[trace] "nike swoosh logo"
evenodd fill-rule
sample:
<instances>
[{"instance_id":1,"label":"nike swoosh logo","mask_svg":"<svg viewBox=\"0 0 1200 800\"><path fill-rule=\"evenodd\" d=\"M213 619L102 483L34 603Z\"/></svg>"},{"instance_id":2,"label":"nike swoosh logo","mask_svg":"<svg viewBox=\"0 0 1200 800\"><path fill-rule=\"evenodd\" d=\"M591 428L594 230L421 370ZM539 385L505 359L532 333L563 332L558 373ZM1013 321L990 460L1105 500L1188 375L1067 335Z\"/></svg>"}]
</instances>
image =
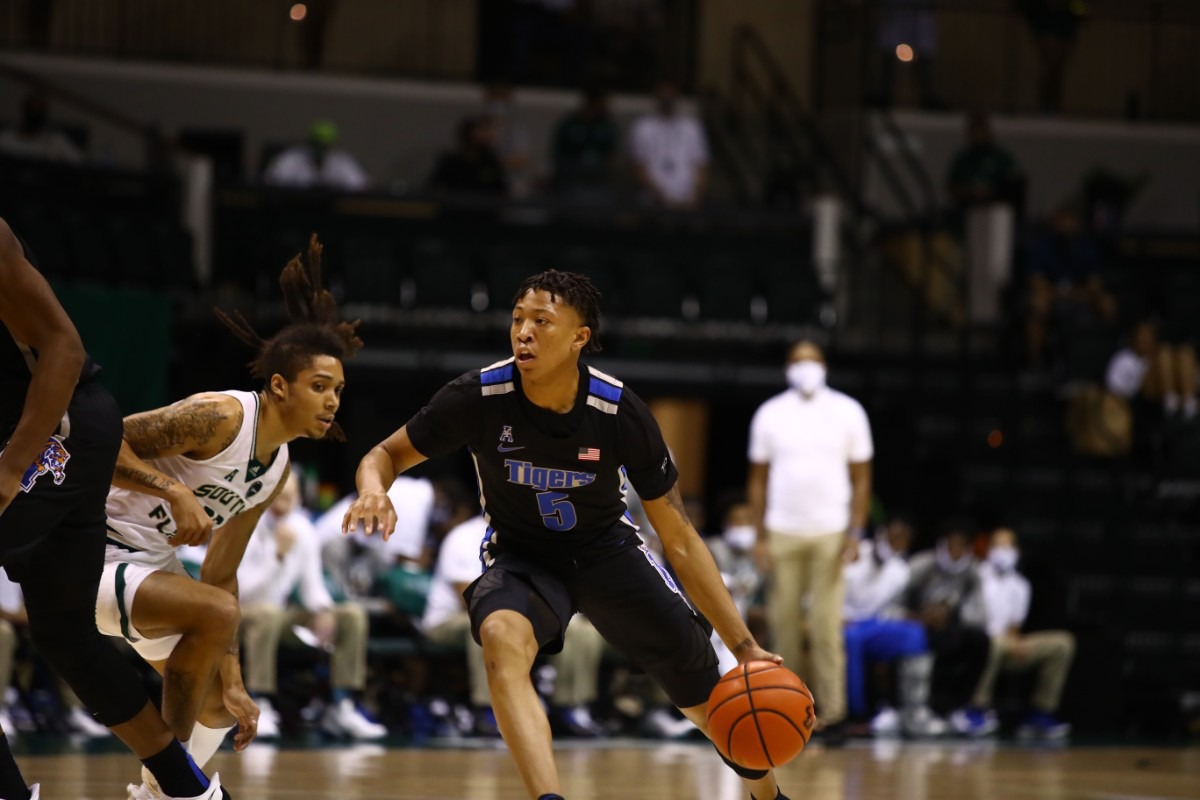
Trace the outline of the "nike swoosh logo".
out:
<instances>
[{"instance_id":1,"label":"nike swoosh logo","mask_svg":"<svg viewBox=\"0 0 1200 800\"><path fill-rule=\"evenodd\" d=\"M524 446L507 447L502 445L498 445L497 450L502 453L515 451L519 450L524 449Z\"/></svg>"}]
</instances>

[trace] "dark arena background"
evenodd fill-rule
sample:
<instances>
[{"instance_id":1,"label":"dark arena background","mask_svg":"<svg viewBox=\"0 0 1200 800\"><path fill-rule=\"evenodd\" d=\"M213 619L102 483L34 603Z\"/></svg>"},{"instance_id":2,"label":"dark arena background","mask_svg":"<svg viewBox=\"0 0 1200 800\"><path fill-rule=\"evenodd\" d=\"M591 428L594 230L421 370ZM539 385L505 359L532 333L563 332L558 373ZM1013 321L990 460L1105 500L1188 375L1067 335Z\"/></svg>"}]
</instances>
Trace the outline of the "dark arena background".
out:
<instances>
[{"instance_id":1,"label":"dark arena background","mask_svg":"<svg viewBox=\"0 0 1200 800\"><path fill-rule=\"evenodd\" d=\"M1032 598L1021 631L1067 631L1075 649L1052 722L1070 724L1069 736L1027 736L1038 670L1001 669L988 708L937 706L941 729L884 724L903 682L890 661L867 661L866 704L779 771L786 794L807 799L1200 798L1200 423L1196 350L1200 343L1200 4L1190 0L309 0L0 0L0 215L28 242L125 414L162 406L198 391L258 388L245 366L253 355L219 323L212 309L239 310L263 333L286 320L277 275L316 233L324 246L323 279L366 343L345 368L344 443L298 442L290 448L306 515L315 519L353 489L358 460L459 374L508 358L512 297L524 278L548 268L586 273L602 293L601 351L583 361L621 379L648 403L673 454L691 520L711 542L722 542L747 489L751 419L764 401L789 390L784 371L796 341L815 340L828 363L828 386L862 403L874 441L867 539L900 520L911 528L914 561L950 530L963 533L982 570L995 531L1014 531ZM322 550L334 598L358 602L370 615L361 716L386 727L386 737L335 720L329 661L304 628L283 634L271 707L278 729L239 754L228 745L210 763L236 798L525 798L490 711L472 700L464 647L427 638L420 620L453 497L478 510L473 463L465 451L412 471L433 499L401 516L419 547L399 556L353 538ZM560 710L553 699L562 668L539 659L534 680L549 709L567 797L746 798L738 780L620 654L604 651L586 701ZM25 773L47 798L121 798L139 764L64 692L33 649L16 599L2 609L3 722ZM765 648L773 641L766 606L771 576L761 572L741 607ZM820 654L807 647L795 670L804 678ZM156 695L157 677L130 651Z\"/></svg>"}]
</instances>

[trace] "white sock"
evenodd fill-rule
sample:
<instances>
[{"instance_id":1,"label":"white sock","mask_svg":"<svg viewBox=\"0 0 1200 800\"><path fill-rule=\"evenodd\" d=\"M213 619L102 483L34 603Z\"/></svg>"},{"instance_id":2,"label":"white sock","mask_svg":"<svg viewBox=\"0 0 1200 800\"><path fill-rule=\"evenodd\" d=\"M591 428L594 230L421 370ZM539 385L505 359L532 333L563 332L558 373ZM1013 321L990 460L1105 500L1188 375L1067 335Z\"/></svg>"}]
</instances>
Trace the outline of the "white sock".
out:
<instances>
[{"instance_id":1,"label":"white sock","mask_svg":"<svg viewBox=\"0 0 1200 800\"><path fill-rule=\"evenodd\" d=\"M207 727L197 722L193 728L191 739L184 744L197 766L202 769L217 751L228 733L232 730L234 726L216 729Z\"/></svg>"}]
</instances>

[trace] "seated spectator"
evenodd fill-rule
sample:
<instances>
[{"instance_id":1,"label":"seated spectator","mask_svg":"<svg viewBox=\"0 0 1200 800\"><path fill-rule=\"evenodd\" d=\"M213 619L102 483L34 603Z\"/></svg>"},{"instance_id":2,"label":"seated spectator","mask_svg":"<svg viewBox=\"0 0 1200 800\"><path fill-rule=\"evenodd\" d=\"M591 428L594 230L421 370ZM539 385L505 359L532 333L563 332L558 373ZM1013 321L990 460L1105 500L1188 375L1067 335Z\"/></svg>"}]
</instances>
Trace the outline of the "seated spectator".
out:
<instances>
[{"instance_id":1,"label":"seated spectator","mask_svg":"<svg viewBox=\"0 0 1200 800\"><path fill-rule=\"evenodd\" d=\"M485 115L493 119L496 127L495 147L507 175L509 196L517 199L529 196L533 189L533 167L529 132L517 113L511 85L505 82L493 82L486 87L484 98Z\"/></svg>"},{"instance_id":2,"label":"seated spectator","mask_svg":"<svg viewBox=\"0 0 1200 800\"><path fill-rule=\"evenodd\" d=\"M475 116L463 120L458 124L456 149L440 155L429 182L429 188L432 193L501 198L508 194L508 180L504 165L497 151L497 123L493 116Z\"/></svg>"},{"instance_id":3,"label":"seated spectator","mask_svg":"<svg viewBox=\"0 0 1200 800\"><path fill-rule=\"evenodd\" d=\"M904 732L912 736L940 736L948 731L947 723L933 713L928 705L934 660L929 650L925 628L920 622L906 619L899 601L909 581L910 571L906 559L912 536L912 527L905 519L897 517L875 531L874 539L859 542L859 558L843 567L846 586L844 606L848 706L850 714L861 719L867 715L866 673L871 663L895 662L897 667L901 713L886 704L872 719L871 728L876 735L889 735Z\"/></svg>"},{"instance_id":4,"label":"seated spectator","mask_svg":"<svg viewBox=\"0 0 1200 800\"><path fill-rule=\"evenodd\" d=\"M1116 320L1117 301L1104 285L1101 274L1103 265L1098 247L1089 233L1085 230L1079 212L1067 204L1053 214L1048 228L1033 241L1030 250L1030 311L1027 323L1027 342L1031 364L1039 368L1044 361L1047 326L1052 315L1068 320L1091 317L1109 324Z\"/></svg>"},{"instance_id":5,"label":"seated spectator","mask_svg":"<svg viewBox=\"0 0 1200 800\"><path fill-rule=\"evenodd\" d=\"M638 182L650 204L670 209L691 209L702 205L706 191L709 155L705 134L701 123L693 115L682 113L678 107L678 90L673 82L665 80L658 83L655 93L656 110L635 120L631 133L630 149Z\"/></svg>"},{"instance_id":6,"label":"seated spectator","mask_svg":"<svg viewBox=\"0 0 1200 800\"><path fill-rule=\"evenodd\" d=\"M344 515L358 494L352 493L344 497L319 516L314 523L320 545L322 563L336 591L348 597L362 599L373 595L392 572L409 568L427 571L432 569L432 554L427 551L427 541L431 524L439 513L450 514L453 504L447 504L444 496L451 484L436 488L429 480L402 475L394 481L388 492L397 514L395 533L385 541L381 536L366 536L362 529L343 536L341 527Z\"/></svg>"},{"instance_id":7,"label":"seated spectator","mask_svg":"<svg viewBox=\"0 0 1200 800\"><path fill-rule=\"evenodd\" d=\"M84 154L64 133L50 126L48 103L43 95L31 93L25 96L22 102L19 123L14 127L0 132L0 154L14 157L45 160L76 164L83 162Z\"/></svg>"},{"instance_id":8,"label":"seated spectator","mask_svg":"<svg viewBox=\"0 0 1200 800\"><path fill-rule=\"evenodd\" d=\"M237 573L242 616L243 659L246 688L260 706L259 738L279 735L279 721L272 699L277 689L277 651L285 633L307 629L304 637L331 656L330 678L332 701L321 723L326 732L361 740L386 737L387 728L368 719L355 703L365 685L368 624L366 611L355 602L335 603L324 584L316 531L299 501L299 484L293 472L284 488L259 521ZM299 606L288 600L298 590Z\"/></svg>"},{"instance_id":9,"label":"seated spectator","mask_svg":"<svg viewBox=\"0 0 1200 800\"><path fill-rule=\"evenodd\" d=\"M723 531L719 537L709 537L706 541L724 581L736 606L753 632L756 628L761 632L765 626L764 577L758 568L754 553L757 535L751 508L743 500L730 506L725 516ZM714 631L712 642L717 653L722 674L736 666L737 660Z\"/></svg>"},{"instance_id":10,"label":"seated spectator","mask_svg":"<svg viewBox=\"0 0 1200 800\"><path fill-rule=\"evenodd\" d=\"M487 672L481 647L473 637L463 592L481 573L480 550L489 530L487 521L479 515L460 524L450 531L442 542L421 627L428 639L441 644L466 647L471 700L475 717L475 733L495 737L498 731L492 710ZM596 700L599 669L604 647L604 640L586 618L577 615L568 626L561 653L550 658L557 671L550 713L551 724L563 734L594 738L602 733L600 727L592 720L589 707Z\"/></svg>"},{"instance_id":11,"label":"seated spectator","mask_svg":"<svg viewBox=\"0 0 1200 800\"><path fill-rule=\"evenodd\" d=\"M590 88L585 92L581 107L569 113L559 121L555 130L553 146L553 182L555 190L566 200L588 204L605 204L615 202L615 166L618 149L618 129L609 109L607 92L599 88Z\"/></svg>"},{"instance_id":12,"label":"seated spectator","mask_svg":"<svg viewBox=\"0 0 1200 800\"><path fill-rule=\"evenodd\" d=\"M924 623L928 641L935 658L931 691L931 708L942 716L949 714L951 725L960 733L972 736L984 736L996 731L996 721L969 708L969 703L987 664L989 645L980 579L970 547L970 542L963 526L951 525L939 539L934 550L918 553L910 560L910 577L903 595L903 603L910 617Z\"/></svg>"},{"instance_id":13,"label":"seated spectator","mask_svg":"<svg viewBox=\"0 0 1200 800\"><path fill-rule=\"evenodd\" d=\"M1075 641L1073 635L1065 631L1047 631L1022 634L1021 630L1029 610L1031 594L1030 582L1017 571L1019 553L1015 531L1000 527L991 534L986 562L979 567L991 646L987 667L975 691L970 714L983 716L994 724L996 716L992 709L995 678L1002 672L1038 671L1037 685L1031 701L1032 707L1018 731L1018 736L1057 739L1067 737L1071 725L1059 721L1055 716L1074 655Z\"/></svg>"},{"instance_id":14,"label":"seated spectator","mask_svg":"<svg viewBox=\"0 0 1200 800\"><path fill-rule=\"evenodd\" d=\"M0 732L11 739L17 737L17 729L8 707L8 696L17 697L17 690L12 687L15 659L22 635L21 628L28 634L28 618L20 585L9 579L6 572L0 567ZM87 710L72 689L60 678L56 678L64 716L62 722L69 731L87 738L105 738L111 735L109 729L96 720Z\"/></svg>"},{"instance_id":15,"label":"seated spectator","mask_svg":"<svg viewBox=\"0 0 1200 800\"><path fill-rule=\"evenodd\" d=\"M1105 373L1108 391L1127 400L1140 396L1155 402L1162 402L1166 414L1180 413L1184 419L1193 419L1197 413L1197 362L1195 350L1189 342L1174 345L1161 341L1158 335L1158 327L1153 320L1143 320L1134 327L1129 344L1114 354Z\"/></svg>"},{"instance_id":16,"label":"seated spectator","mask_svg":"<svg viewBox=\"0 0 1200 800\"><path fill-rule=\"evenodd\" d=\"M288 148L277 155L264 170L263 179L266 184L287 188L305 189L322 187L347 192L362 191L368 187L369 178L357 160L347 152L335 147L338 137L338 129L331 121L319 121L311 125L306 142Z\"/></svg>"}]
</instances>

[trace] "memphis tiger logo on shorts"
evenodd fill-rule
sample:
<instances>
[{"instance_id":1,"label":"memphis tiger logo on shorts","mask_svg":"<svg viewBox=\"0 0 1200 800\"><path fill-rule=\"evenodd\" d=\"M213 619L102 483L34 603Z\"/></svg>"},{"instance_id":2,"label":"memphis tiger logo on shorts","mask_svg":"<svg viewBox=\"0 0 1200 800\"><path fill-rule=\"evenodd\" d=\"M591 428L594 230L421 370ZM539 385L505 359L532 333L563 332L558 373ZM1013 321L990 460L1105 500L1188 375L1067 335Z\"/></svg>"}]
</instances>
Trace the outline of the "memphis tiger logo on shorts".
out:
<instances>
[{"instance_id":1,"label":"memphis tiger logo on shorts","mask_svg":"<svg viewBox=\"0 0 1200 800\"><path fill-rule=\"evenodd\" d=\"M66 475L66 463L70 459L70 455L63 445L60 437L52 436L47 442L43 450L36 460L24 473L21 483L22 491L27 493L31 491L40 477L47 473L51 475L55 485L60 485L64 482Z\"/></svg>"}]
</instances>

